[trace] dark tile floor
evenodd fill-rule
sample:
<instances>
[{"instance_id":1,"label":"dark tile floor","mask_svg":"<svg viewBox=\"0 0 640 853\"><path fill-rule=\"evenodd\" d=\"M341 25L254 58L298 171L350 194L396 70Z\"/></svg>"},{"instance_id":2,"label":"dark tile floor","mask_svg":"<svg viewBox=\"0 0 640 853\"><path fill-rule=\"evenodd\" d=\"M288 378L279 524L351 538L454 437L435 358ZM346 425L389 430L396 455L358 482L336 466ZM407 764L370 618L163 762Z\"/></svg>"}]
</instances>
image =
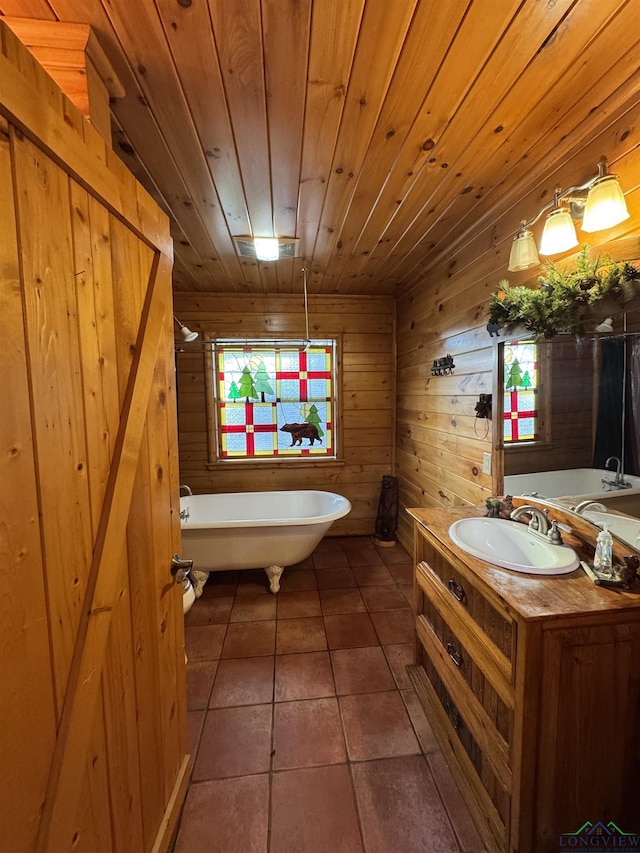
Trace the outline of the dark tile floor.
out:
<instances>
[{"instance_id":1,"label":"dark tile floor","mask_svg":"<svg viewBox=\"0 0 640 853\"><path fill-rule=\"evenodd\" d=\"M187 669L190 751L194 757L192 777L175 849L176 853L255 853L480 853L482 844L408 680L405 667L413 658L412 573L410 558L401 546L379 550L366 537L325 539L306 562L285 570L279 595L270 595L264 571L212 573L202 596L186 616Z\"/></svg>"}]
</instances>

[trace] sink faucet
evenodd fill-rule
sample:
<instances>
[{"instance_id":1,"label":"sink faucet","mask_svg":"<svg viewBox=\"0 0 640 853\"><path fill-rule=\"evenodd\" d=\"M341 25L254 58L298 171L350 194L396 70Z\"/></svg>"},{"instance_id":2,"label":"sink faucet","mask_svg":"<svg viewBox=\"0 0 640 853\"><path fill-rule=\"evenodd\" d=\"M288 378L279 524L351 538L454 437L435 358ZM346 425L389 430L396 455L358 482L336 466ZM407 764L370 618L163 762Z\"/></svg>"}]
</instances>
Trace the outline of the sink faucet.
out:
<instances>
[{"instance_id":1,"label":"sink faucet","mask_svg":"<svg viewBox=\"0 0 640 853\"><path fill-rule=\"evenodd\" d=\"M577 514L582 515L586 510L590 508L593 510L606 513L607 509L603 504L592 500L587 499L581 502L575 506L570 509Z\"/></svg>"},{"instance_id":2,"label":"sink faucet","mask_svg":"<svg viewBox=\"0 0 640 853\"><path fill-rule=\"evenodd\" d=\"M183 490L185 490L187 496L192 496L192 492L191 488L187 485L184 484L179 486L180 493Z\"/></svg>"},{"instance_id":3,"label":"sink faucet","mask_svg":"<svg viewBox=\"0 0 640 853\"><path fill-rule=\"evenodd\" d=\"M556 520L549 519L547 515L548 510L544 511L536 507L528 505L522 505L514 510L510 516L513 520L517 520L522 514L528 514L531 516L528 528L532 533L542 538L551 544L558 545L564 545L563 540ZM566 527L562 529L570 530L570 528Z\"/></svg>"},{"instance_id":4,"label":"sink faucet","mask_svg":"<svg viewBox=\"0 0 640 853\"><path fill-rule=\"evenodd\" d=\"M528 527L532 531L546 537L549 531L549 520L543 511L536 507L526 505L522 505L514 510L510 516L513 520L517 520L522 515L528 513L531 517Z\"/></svg>"},{"instance_id":5,"label":"sink faucet","mask_svg":"<svg viewBox=\"0 0 640 853\"><path fill-rule=\"evenodd\" d=\"M529 514L531 518L527 528L532 532L554 545L563 545L562 537L558 528L558 522L547 517L546 511L543 511L536 507L527 505L522 505L514 510L509 516L516 521L522 514Z\"/></svg>"}]
</instances>

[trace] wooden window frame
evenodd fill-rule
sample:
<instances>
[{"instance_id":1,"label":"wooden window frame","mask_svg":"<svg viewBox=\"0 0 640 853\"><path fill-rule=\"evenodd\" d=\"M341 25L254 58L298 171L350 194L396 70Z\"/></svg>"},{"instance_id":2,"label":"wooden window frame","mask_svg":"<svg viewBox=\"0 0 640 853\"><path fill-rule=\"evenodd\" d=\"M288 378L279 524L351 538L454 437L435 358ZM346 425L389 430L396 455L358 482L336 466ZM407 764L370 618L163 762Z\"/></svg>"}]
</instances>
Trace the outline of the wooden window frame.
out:
<instances>
[{"instance_id":1,"label":"wooden window frame","mask_svg":"<svg viewBox=\"0 0 640 853\"><path fill-rule=\"evenodd\" d=\"M545 345L541 347L536 339L530 335L525 337L521 336L517 338L510 336L502 341L503 347L501 351L502 365L502 393L500 398L502 419L503 441L505 449L511 451L517 448L537 446L548 443L550 435L549 424L550 397L549 393L550 379L550 365L548 349ZM536 436L531 438L508 441L504 438L504 405L505 393L504 366L504 347L515 341L520 342L531 341L536 348L537 380L535 389L536 393L536 412L535 416Z\"/></svg>"},{"instance_id":2,"label":"wooden window frame","mask_svg":"<svg viewBox=\"0 0 640 853\"><path fill-rule=\"evenodd\" d=\"M207 469L240 465L244 468L263 468L268 465L274 465L290 467L311 467L344 466L343 450L342 379L342 335L338 333L326 333L316 340L333 343L334 349L333 380L333 409L335 414L334 435L334 454L326 457L314 456L271 456L243 458L239 457L220 457L219 452L219 415L216 384L217 380L217 367L215 363L215 345L240 343L267 347L300 343L299 338L268 338L258 335L250 338L206 337L205 342L210 345L205 348L204 355L206 380L205 385L207 423L208 460Z\"/></svg>"},{"instance_id":3,"label":"wooden window frame","mask_svg":"<svg viewBox=\"0 0 640 853\"><path fill-rule=\"evenodd\" d=\"M505 450L514 455L533 453L539 453L552 446L551 439L551 348L547 346L538 347L537 357L538 365L538 439L514 442L504 442L504 347L499 345L517 340L536 340L525 328L514 328L507 334L493 339L493 384L492 388L494 405L493 410L492 436L493 440L492 469L492 486L493 494L502 494L504 489L504 456Z\"/></svg>"}]
</instances>

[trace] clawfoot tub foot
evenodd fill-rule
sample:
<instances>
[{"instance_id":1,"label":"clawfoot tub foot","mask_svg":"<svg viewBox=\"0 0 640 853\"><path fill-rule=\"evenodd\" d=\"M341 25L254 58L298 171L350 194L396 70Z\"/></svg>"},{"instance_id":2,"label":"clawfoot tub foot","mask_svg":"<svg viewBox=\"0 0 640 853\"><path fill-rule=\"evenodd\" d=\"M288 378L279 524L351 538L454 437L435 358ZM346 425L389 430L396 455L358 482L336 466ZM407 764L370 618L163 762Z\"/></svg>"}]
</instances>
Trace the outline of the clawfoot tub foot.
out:
<instances>
[{"instance_id":1,"label":"clawfoot tub foot","mask_svg":"<svg viewBox=\"0 0 640 853\"><path fill-rule=\"evenodd\" d=\"M270 585L270 591L275 594L280 590L280 579L285 567L281 566L273 565L264 569L268 577Z\"/></svg>"},{"instance_id":2,"label":"clawfoot tub foot","mask_svg":"<svg viewBox=\"0 0 640 853\"><path fill-rule=\"evenodd\" d=\"M203 588L209 577L209 572L200 571L192 568L190 572L190 577L194 590L196 599L202 595Z\"/></svg>"}]
</instances>

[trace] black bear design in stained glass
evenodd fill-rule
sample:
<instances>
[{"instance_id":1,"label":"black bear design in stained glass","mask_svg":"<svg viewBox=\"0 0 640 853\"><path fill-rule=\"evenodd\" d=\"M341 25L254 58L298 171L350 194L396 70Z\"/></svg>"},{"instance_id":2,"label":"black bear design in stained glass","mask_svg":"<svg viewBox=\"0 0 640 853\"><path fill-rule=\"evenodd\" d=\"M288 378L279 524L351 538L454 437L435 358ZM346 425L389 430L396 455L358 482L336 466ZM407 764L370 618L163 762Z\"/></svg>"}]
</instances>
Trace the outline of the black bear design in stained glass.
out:
<instances>
[{"instance_id":1,"label":"black bear design in stained glass","mask_svg":"<svg viewBox=\"0 0 640 853\"><path fill-rule=\"evenodd\" d=\"M279 430L290 433L292 437L291 447L296 444L301 445L303 438L308 438L312 446L315 440L322 441L319 435L317 427L311 423L296 423L292 424L284 424Z\"/></svg>"}]
</instances>

